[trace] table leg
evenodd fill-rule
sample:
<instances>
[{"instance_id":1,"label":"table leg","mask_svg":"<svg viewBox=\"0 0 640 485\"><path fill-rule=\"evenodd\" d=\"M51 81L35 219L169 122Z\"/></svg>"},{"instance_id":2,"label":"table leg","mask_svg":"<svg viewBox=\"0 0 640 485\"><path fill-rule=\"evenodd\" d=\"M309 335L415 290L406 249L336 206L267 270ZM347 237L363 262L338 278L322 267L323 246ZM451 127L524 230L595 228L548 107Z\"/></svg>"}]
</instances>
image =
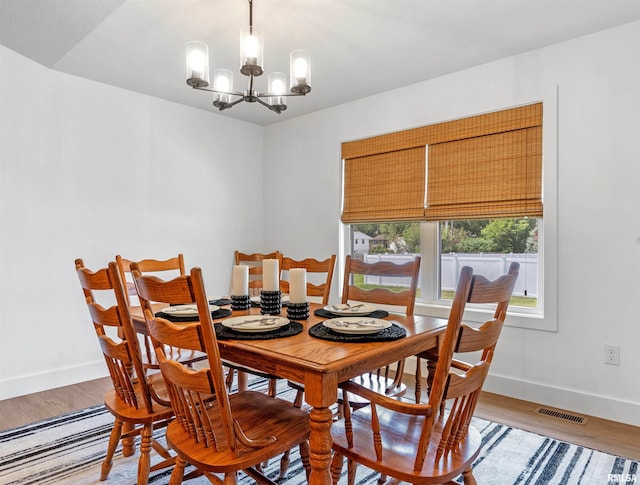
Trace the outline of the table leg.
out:
<instances>
[{"instance_id":1,"label":"table leg","mask_svg":"<svg viewBox=\"0 0 640 485\"><path fill-rule=\"evenodd\" d=\"M246 372L242 371L238 371L237 374L237 387L239 392L243 392L248 390L248 376Z\"/></svg>"},{"instance_id":2,"label":"table leg","mask_svg":"<svg viewBox=\"0 0 640 485\"><path fill-rule=\"evenodd\" d=\"M310 412L310 424L311 428L310 439L310 451L311 473L309 479L309 485L330 485L332 481L330 470L330 464L332 456L332 443L330 430L333 417L331 410L327 407L313 408Z\"/></svg>"}]
</instances>

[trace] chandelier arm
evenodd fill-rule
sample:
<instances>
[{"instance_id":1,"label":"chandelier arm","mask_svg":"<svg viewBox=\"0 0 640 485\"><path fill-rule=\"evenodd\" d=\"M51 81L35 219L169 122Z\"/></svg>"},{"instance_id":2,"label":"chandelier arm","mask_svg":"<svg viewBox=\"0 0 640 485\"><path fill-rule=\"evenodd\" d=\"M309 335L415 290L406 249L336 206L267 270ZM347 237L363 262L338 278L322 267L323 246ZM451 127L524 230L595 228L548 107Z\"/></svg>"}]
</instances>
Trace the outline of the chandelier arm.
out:
<instances>
[{"instance_id":1,"label":"chandelier arm","mask_svg":"<svg viewBox=\"0 0 640 485\"><path fill-rule=\"evenodd\" d=\"M256 97L256 101L269 109L279 114L281 114L281 110L272 105L271 105L268 103L267 103L258 97Z\"/></svg>"},{"instance_id":2,"label":"chandelier arm","mask_svg":"<svg viewBox=\"0 0 640 485\"><path fill-rule=\"evenodd\" d=\"M232 107L239 103L244 101L244 97L241 97L230 103L222 103L218 106L214 101L214 106L218 107L219 111L222 111Z\"/></svg>"},{"instance_id":3,"label":"chandelier arm","mask_svg":"<svg viewBox=\"0 0 640 485\"><path fill-rule=\"evenodd\" d=\"M242 92L232 91L222 91L207 87L199 86L195 86L194 84L193 89L194 89L220 94L226 94L243 97L243 93Z\"/></svg>"},{"instance_id":4,"label":"chandelier arm","mask_svg":"<svg viewBox=\"0 0 640 485\"><path fill-rule=\"evenodd\" d=\"M304 96L307 94L305 93L286 93L282 94L268 93L260 93L258 92L254 95L258 98L273 97L291 97Z\"/></svg>"}]
</instances>

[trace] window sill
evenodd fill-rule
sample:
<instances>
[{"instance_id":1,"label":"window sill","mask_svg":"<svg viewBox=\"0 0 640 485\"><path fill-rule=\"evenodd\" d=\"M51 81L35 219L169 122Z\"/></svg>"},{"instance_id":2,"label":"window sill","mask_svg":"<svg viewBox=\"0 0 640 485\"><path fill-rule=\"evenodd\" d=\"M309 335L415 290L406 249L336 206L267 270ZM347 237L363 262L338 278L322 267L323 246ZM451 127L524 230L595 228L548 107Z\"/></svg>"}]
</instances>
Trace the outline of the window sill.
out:
<instances>
[{"instance_id":1,"label":"window sill","mask_svg":"<svg viewBox=\"0 0 640 485\"><path fill-rule=\"evenodd\" d=\"M517 308L508 311L505 326L525 329L542 331L557 332L557 318L554 316L520 312ZM430 316L438 318L448 318L451 306L442 304L436 304L416 301L414 313L420 315ZM466 322L482 324L491 318L493 314L493 310L478 308L467 305L464 315L464 321Z\"/></svg>"}]
</instances>

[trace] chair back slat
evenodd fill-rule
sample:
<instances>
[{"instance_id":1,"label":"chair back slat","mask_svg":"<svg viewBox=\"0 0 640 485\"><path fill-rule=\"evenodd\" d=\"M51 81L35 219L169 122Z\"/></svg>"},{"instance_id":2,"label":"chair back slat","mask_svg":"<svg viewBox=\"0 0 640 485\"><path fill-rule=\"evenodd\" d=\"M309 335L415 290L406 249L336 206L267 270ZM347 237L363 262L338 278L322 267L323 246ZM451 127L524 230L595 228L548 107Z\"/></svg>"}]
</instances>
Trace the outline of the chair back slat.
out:
<instances>
[{"instance_id":1,"label":"chair back slat","mask_svg":"<svg viewBox=\"0 0 640 485\"><path fill-rule=\"evenodd\" d=\"M185 266L183 253L179 253L177 256L162 260L148 258L136 261L130 259L122 258L119 254L115 257L122 281L125 286L127 299L131 305L130 295L136 295L135 285L131 279L131 266L134 262L138 265L138 269L143 273L147 273L154 274L170 272L181 275L185 275Z\"/></svg>"},{"instance_id":2,"label":"chair back slat","mask_svg":"<svg viewBox=\"0 0 640 485\"><path fill-rule=\"evenodd\" d=\"M336 255L332 255L328 258L323 260L317 260L312 258L308 258L301 260L297 260L287 257L282 257L281 269L281 273L285 273L295 268L302 268L306 269L307 275L307 285L306 290L307 296L321 297L323 306L328 304L335 266ZM289 281L284 278L280 278L280 290L284 293L289 293ZM323 275L325 280L314 282L309 280L315 277L321 279Z\"/></svg>"},{"instance_id":3,"label":"chair back slat","mask_svg":"<svg viewBox=\"0 0 640 485\"><path fill-rule=\"evenodd\" d=\"M415 256L413 260L402 264L397 264L387 261L382 261L367 263L346 255L342 294L342 303L354 301L373 303L403 307L404 312L408 315L413 315L421 261L420 256ZM355 275L374 276L409 279L409 287L398 286L392 290L384 288L364 289L356 285Z\"/></svg>"},{"instance_id":4,"label":"chair back slat","mask_svg":"<svg viewBox=\"0 0 640 485\"><path fill-rule=\"evenodd\" d=\"M494 319L487 322L478 328L472 327L466 324L462 324L459 334L459 339L455 349L455 353L464 353L473 352L489 348L494 347L498 340L502 330L503 324L501 320Z\"/></svg>"},{"instance_id":5,"label":"chair back slat","mask_svg":"<svg viewBox=\"0 0 640 485\"><path fill-rule=\"evenodd\" d=\"M191 287L191 280L185 274L169 280L164 280L156 276L143 275L138 269L136 263L133 263L132 275L134 273L134 279L142 308L150 310L152 309L151 305L155 302L163 302L169 304L185 304L194 303L193 291Z\"/></svg>"},{"instance_id":6,"label":"chair back slat","mask_svg":"<svg viewBox=\"0 0 640 485\"><path fill-rule=\"evenodd\" d=\"M162 318L151 318L146 314L146 321L148 330L155 340L159 342L171 342L171 346L178 349L185 349L193 351L205 352L202 342L202 338L200 330L200 325L197 323L183 323L177 325L170 321Z\"/></svg>"},{"instance_id":7,"label":"chair back slat","mask_svg":"<svg viewBox=\"0 0 640 485\"><path fill-rule=\"evenodd\" d=\"M184 275L186 270L185 269L184 258L183 254L179 254L176 256L165 260L149 259L144 259L136 261L123 258L118 255L116 257L116 261L124 272L130 272L130 267L133 262L137 263L139 270L143 273L151 273L175 270L179 271L179 274Z\"/></svg>"}]
</instances>

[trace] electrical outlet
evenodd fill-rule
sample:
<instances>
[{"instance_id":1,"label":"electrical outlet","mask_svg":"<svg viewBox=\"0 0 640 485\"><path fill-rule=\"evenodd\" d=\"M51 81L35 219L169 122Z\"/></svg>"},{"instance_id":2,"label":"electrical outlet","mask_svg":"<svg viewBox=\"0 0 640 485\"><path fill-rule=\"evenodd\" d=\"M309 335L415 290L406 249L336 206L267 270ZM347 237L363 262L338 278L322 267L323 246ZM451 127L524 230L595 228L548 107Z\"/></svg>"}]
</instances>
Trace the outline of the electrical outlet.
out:
<instances>
[{"instance_id":1,"label":"electrical outlet","mask_svg":"<svg viewBox=\"0 0 640 485\"><path fill-rule=\"evenodd\" d=\"M614 365L620 365L620 345L604 344L604 363Z\"/></svg>"}]
</instances>

